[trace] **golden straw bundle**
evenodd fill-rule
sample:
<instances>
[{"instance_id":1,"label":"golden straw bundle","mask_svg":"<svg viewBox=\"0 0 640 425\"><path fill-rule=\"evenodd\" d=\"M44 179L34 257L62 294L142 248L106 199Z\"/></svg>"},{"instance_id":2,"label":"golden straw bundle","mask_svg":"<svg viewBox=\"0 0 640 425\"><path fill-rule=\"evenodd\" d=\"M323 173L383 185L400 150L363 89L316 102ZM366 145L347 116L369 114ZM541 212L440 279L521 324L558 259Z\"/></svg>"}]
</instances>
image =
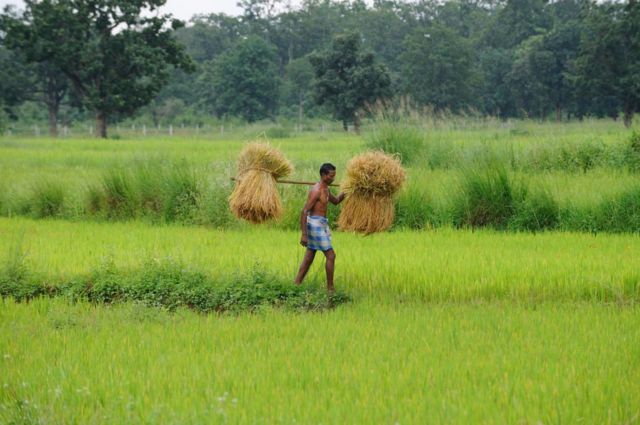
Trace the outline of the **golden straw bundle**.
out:
<instances>
[{"instance_id":1,"label":"golden straw bundle","mask_svg":"<svg viewBox=\"0 0 640 425\"><path fill-rule=\"evenodd\" d=\"M338 220L339 229L368 234L385 230L391 226L394 216L393 195L399 190L405 179L405 172L398 158L379 151L373 151L355 157L347 163L346 178L342 185L342 190L348 195L342 208Z\"/></svg>"},{"instance_id":2,"label":"golden straw bundle","mask_svg":"<svg viewBox=\"0 0 640 425\"><path fill-rule=\"evenodd\" d=\"M238 165L238 175L234 189L229 198L230 209L236 216L254 223L261 223L269 219L281 217L282 211L282 206L276 186L276 179L289 175L293 170L293 166L280 151L266 143L253 142L246 145L240 154Z\"/></svg>"}]
</instances>

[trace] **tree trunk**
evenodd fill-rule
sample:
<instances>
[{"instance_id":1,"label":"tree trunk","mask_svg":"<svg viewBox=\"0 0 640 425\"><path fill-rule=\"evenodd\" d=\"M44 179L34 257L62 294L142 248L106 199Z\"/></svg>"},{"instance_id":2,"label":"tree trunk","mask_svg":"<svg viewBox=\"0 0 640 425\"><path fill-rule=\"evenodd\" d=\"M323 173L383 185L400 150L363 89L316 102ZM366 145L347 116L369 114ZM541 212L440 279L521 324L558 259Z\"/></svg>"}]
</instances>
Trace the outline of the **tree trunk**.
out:
<instances>
[{"instance_id":1,"label":"tree trunk","mask_svg":"<svg viewBox=\"0 0 640 425\"><path fill-rule=\"evenodd\" d=\"M49 118L49 131L50 137L55 138L57 138L57 124L58 110L58 106L50 103L46 106L48 106Z\"/></svg>"},{"instance_id":2,"label":"tree trunk","mask_svg":"<svg viewBox=\"0 0 640 425\"><path fill-rule=\"evenodd\" d=\"M345 119L343 119L343 127L344 131L348 131L348 127L347 120Z\"/></svg>"},{"instance_id":3,"label":"tree trunk","mask_svg":"<svg viewBox=\"0 0 640 425\"><path fill-rule=\"evenodd\" d=\"M632 125L633 118L635 111L633 107L627 104L624 109L624 124L626 128L628 128Z\"/></svg>"},{"instance_id":4,"label":"tree trunk","mask_svg":"<svg viewBox=\"0 0 640 425\"><path fill-rule=\"evenodd\" d=\"M107 114L102 111L98 111L96 114L96 137L102 138L106 138L107 136Z\"/></svg>"},{"instance_id":5,"label":"tree trunk","mask_svg":"<svg viewBox=\"0 0 640 425\"><path fill-rule=\"evenodd\" d=\"M562 111L559 105L556 105L555 112L556 117L556 121L558 122L562 121Z\"/></svg>"},{"instance_id":6,"label":"tree trunk","mask_svg":"<svg viewBox=\"0 0 640 425\"><path fill-rule=\"evenodd\" d=\"M360 135L360 119L358 111L353 114L354 129L356 134Z\"/></svg>"}]
</instances>

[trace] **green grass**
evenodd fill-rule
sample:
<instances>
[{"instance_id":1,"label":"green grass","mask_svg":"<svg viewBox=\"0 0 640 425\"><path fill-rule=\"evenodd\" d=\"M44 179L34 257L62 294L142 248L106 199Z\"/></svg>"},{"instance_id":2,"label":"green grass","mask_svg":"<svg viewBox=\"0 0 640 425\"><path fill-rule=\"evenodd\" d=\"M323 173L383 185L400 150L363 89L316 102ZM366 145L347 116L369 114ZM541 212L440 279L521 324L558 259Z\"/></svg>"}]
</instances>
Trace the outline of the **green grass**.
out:
<instances>
[{"instance_id":1,"label":"green grass","mask_svg":"<svg viewBox=\"0 0 640 425\"><path fill-rule=\"evenodd\" d=\"M412 300L454 302L466 302L475 300L554 301L593 301L640 300L640 275L633 259L640 258L640 237L636 235L614 235L575 233L510 233L442 229L428 232L406 231L366 236L335 232L333 237L336 254L336 285L355 296L383 300ZM233 231L199 227L155 226L135 222L117 223L76 223L54 220L0 219L0 254L15 252L17 243L25 254L24 264L35 273L70 278L97 268L107 259L120 268L138 269L150 259L174 259L214 277L257 267L292 282L305 250L298 245L299 233L251 226ZM317 283L324 282L323 262L320 255L310 272L310 279Z\"/></svg>"},{"instance_id":2,"label":"green grass","mask_svg":"<svg viewBox=\"0 0 640 425\"><path fill-rule=\"evenodd\" d=\"M517 305L442 305L362 303L322 314L297 314L272 311L234 317L199 316L186 311L170 314L134 305L105 308L42 299L25 306L4 300L0 314L0 422L24 423L244 423L632 423L638 418L640 395L640 316L636 310L589 304L544 304L533 308Z\"/></svg>"},{"instance_id":3,"label":"green grass","mask_svg":"<svg viewBox=\"0 0 640 425\"><path fill-rule=\"evenodd\" d=\"M606 232L638 232L639 214L635 213L614 222L596 218L602 211L629 203L627 193L637 190L638 180L633 163L633 136L619 124L608 121L589 121L565 124L520 122L494 123L454 121L450 126L422 124L409 127L390 127L391 151L412 150L407 183L397 202L398 213L394 228L408 227L413 229L459 225L474 225L474 220L460 220L465 177L491 165L504 170L510 180L521 184L532 196L508 208L517 211L513 219L486 224L514 231L552 229ZM0 168L7 171L0 176L0 215L51 216L70 219L127 220L141 218L153 223L176 222L238 229L241 225L228 214L226 198L231 190L230 177L235 175L235 161L244 141L261 135L239 133L227 138L143 138L105 141L75 138L57 140L9 138L0 141ZM338 166L338 181L343 175L348 160L384 135L375 126L361 137L337 133L296 133L287 138L272 140L295 165L294 179L317 180L318 166L327 160ZM291 230L297 228L297 215L305 192L303 188L281 186L286 217L274 227ZM504 216L497 203L489 202L496 216Z\"/></svg>"},{"instance_id":4,"label":"green grass","mask_svg":"<svg viewBox=\"0 0 640 425\"><path fill-rule=\"evenodd\" d=\"M267 302L233 314L204 313L171 294L191 295L189 283L204 281L213 291L215 281L250 304L260 295L228 276L271 276L279 289L288 294L303 254L295 224L307 190L303 187L282 187L286 216L278 223L260 227L238 222L227 212L226 199L242 142L256 136L238 128L232 137L111 140L61 139L1 139L0 148L0 281L9 275L13 291L22 281L63 292L68 282L79 282L84 295L16 301L10 297L0 298L0 424L277 423L401 423L577 423L632 424L640 421L640 233L605 233L601 230L628 231L639 223L637 173L615 154L629 146L629 132L619 123L602 121L562 124L456 120L423 122L424 150L408 168L408 181L397 202L397 224L391 232L366 237L334 231L333 240L337 255L335 285L352 299L330 310L284 309ZM508 231L451 228L453 203L466 169L477 169L495 159L506 168L509 181L528 188L523 202L515 203ZM292 133L274 141L296 165L295 179L315 179L320 162L336 163L339 179L349 158L364 149L367 136ZM530 226L544 208L559 219L551 232L520 232L514 221ZM301 290L324 288L324 262L319 254ZM132 209L131 217L108 216L107 201L129 191L124 207ZM101 274L106 264L115 274ZM332 224L338 209L330 207Z\"/></svg>"}]
</instances>

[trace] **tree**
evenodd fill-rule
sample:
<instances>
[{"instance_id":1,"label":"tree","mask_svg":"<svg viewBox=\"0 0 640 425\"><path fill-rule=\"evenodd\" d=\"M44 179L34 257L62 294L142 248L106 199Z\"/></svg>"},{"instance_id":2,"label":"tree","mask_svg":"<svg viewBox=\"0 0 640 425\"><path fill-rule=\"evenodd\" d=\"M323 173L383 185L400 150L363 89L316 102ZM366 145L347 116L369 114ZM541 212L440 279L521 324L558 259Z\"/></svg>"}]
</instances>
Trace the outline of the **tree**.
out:
<instances>
[{"instance_id":1,"label":"tree","mask_svg":"<svg viewBox=\"0 0 640 425\"><path fill-rule=\"evenodd\" d=\"M619 26L613 17L620 14L620 5L608 4L598 5L594 3L586 13L580 44L579 54L575 61L571 78L579 98L580 106L578 112L579 116L592 113L598 116L609 116L615 119L618 115L621 108L620 95L620 76L622 72L623 46L620 42L619 33Z\"/></svg>"},{"instance_id":2,"label":"tree","mask_svg":"<svg viewBox=\"0 0 640 425\"><path fill-rule=\"evenodd\" d=\"M219 115L229 114L241 116L250 122L269 117L274 115L277 107L278 91L280 81L276 65L276 52L274 46L257 37L253 36L239 42L235 48L220 56L210 67L210 77L215 111Z\"/></svg>"},{"instance_id":3,"label":"tree","mask_svg":"<svg viewBox=\"0 0 640 425\"><path fill-rule=\"evenodd\" d=\"M184 25L179 21L171 19L170 15L150 16L147 11L152 12L164 4L164 0L26 0L23 15L16 18L8 14L2 15L1 26L6 35L5 42L9 48L21 50L30 62L49 62L65 74L86 106L95 112L97 137L106 137L108 117L130 114L151 101L169 78L170 65L189 71L194 65L174 36L174 30Z\"/></svg>"},{"instance_id":4,"label":"tree","mask_svg":"<svg viewBox=\"0 0 640 425\"><path fill-rule=\"evenodd\" d=\"M0 49L0 93L2 93L2 102L10 115L14 115L13 108L26 101L42 102L46 105L49 115L49 132L51 137L57 137L57 125L60 106L68 91L68 81L66 76L48 62L35 63L27 63L20 51L9 51Z\"/></svg>"},{"instance_id":5,"label":"tree","mask_svg":"<svg viewBox=\"0 0 640 425\"><path fill-rule=\"evenodd\" d=\"M28 65L27 66L17 53L9 50L0 45L0 104L2 106L5 117L11 116L15 119L15 111L13 109L29 98L32 94L32 81L31 77L32 71Z\"/></svg>"},{"instance_id":6,"label":"tree","mask_svg":"<svg viewBox=\"0 0 640 425\"><path fill-rule=\"evenodd\" d=\"M622 59L623 63L620 78L621 94L624 116L624 123L626 127L630 127L632 123L633 117L636 111L640 110L640 2L637 0L629 0L624 9L619 33L622 46Z\"/></svg>"},{"instance_id":7,"label":"tree","mask_svg":"<svg viewBox=\"0 0 640 425\"><path fill-rule=\"evenodd\" d=\"M428 28L415 30L405 41L405 50L401 57L403 73L405 80L404 91L412 96L414 100L424 105L431 105L438 109L446 109L459 110L470 104L474 81L474 76L472 70L473 56L470 44L462 37L446 27L435 24Z\"/></svg>"},{"instance_id":8,"label":"tree","mask_svg":"<svg viewBox=\"0 0 640 425\"><path fill-rule=\"evenodd\" d=\"M283 88L284 99L288 105L297 104L298 114L298 119L301 123L304 113L304 109L310 95L311 87L311 83L313 79L313 69L307 57L292 60L286 67L286 77L284 81Z\"/></svg>"},{"instance_id":9,"label":"tree","mask_svg":"<svg viewBox=\"0 0 640 425\"><path fill-rule=\"evenodd\" d=\"M321 53L315 53L310 56L310 61L314 69L315 76L314 83L314 93L316 103L328 105L332 110L336 118L343 122L343 128L347 130L348 122L352 121L358 133L360 125L359 110L369 103L374 103L377 99L390 96L390 78L386 67L376 61L373 53L363 51L359 35L353 33L339 36L334 39L329 49Z\"/></svg>"}]
</instances>

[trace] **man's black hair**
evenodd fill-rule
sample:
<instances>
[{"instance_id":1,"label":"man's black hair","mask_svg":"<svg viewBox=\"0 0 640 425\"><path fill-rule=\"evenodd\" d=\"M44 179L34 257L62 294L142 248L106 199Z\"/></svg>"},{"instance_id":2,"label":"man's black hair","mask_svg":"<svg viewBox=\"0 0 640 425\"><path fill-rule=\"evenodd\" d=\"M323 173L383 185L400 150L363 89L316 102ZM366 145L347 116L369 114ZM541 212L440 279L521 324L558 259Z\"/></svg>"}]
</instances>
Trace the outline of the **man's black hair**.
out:
<instances>
[{"instance_id":1,"label":"man's black hair","mask_svg":"<svg viewBox=\"0 0 640 425\"><path fill-rule=\"evenodd\" d=\"M333 164L329 163L324 163L320 168L320 176L329 174L330 171L334 171L337 169L336 168Z\"/></svg>"}]
</instances>

